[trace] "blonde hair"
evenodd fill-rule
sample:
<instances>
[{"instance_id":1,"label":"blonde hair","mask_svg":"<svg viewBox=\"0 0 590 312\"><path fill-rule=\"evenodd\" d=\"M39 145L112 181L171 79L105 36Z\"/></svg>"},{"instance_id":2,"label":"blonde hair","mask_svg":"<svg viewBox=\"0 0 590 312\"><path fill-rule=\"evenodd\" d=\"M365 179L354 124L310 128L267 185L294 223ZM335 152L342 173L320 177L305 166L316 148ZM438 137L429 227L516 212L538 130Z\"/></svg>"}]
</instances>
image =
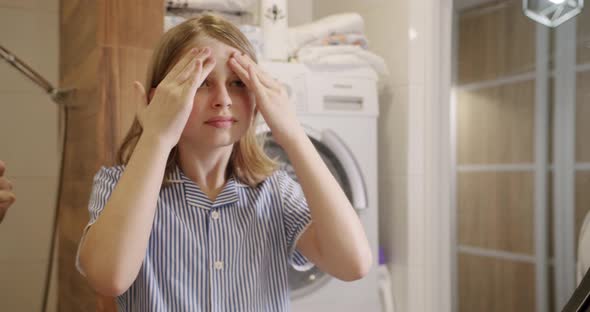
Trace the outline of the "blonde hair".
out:
<instances>
[{"instance_id":1,"label":"blonde hair","mask_svg":"<svg viewBox=\"0 0 590 312\"><path fill-rule=\"evenodd\" d=\"M256 56L253 48L248 40L236 26L221 17L210 14L206 14L186 21L174 27L164 34L155 49L149 67L145 86L147 91L157 87L171 69L177 60L187 51L195 45L198 38L209 37L235 48L247 55L257 62ZM251 124L246 133L239 141L234 144L226 173L226 179L233 175L242 182L254 187L270 175L278 167L277 163L268 157L263 149L263 142L257 139L255 125ZM127 164L143 131L136 117L117 153L117 162L123 165ZM178 164L178 149L176 145L171 151L167 161L163 185L166 185L172 172ZM255 116L259 113L255 110Z\"/></svg>"}]
</instances>

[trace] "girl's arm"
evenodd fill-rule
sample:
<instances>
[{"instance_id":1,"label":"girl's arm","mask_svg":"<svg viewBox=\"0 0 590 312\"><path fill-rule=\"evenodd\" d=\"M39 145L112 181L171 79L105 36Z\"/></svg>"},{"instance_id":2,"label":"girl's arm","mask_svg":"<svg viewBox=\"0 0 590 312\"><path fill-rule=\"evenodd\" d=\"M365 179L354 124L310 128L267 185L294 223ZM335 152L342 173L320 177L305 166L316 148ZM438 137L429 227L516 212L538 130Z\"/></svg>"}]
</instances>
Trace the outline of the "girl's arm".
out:
<instances>
[{"instance_id":1,"label":"girl's arm","mask_svg":"<svg viewBox=\"0 0 590 312\"><path fill-rule=\"evenodd\" d=\"M372 262L372 254L362 224L341 188L324 163L297 120L294 109L290 103L285 89L275 80L259 69L257 65L247 56L235 53L230 60L230 66L256 96L256 104L277 141L286 151L300 183L311 212L312 223L297 242L297 249L322 270L342 280L354 280L363 277L368 271Z\"/></svg>"},{"instance_id":2,"label":"girl's arm","mask_svg":"<svg viewBox=\"0 0 590 312\"><path fill-rule=\"evenodd\" d=\"M155 212L159 191L164 174L167 157L169 151L160 144L157 139L142 135L122 175L97 221L90 227L80 248L79 258L81 268L84 272L89 282L97 292L109 296L118 296L127 290L137 276L145 255Z\"/></svg>"},{"instance_id":3,"label":"girl's arm","mask_svg":"<svg viewBox=\"0 0 590 312\"><path fill-rule=\"evenodd\" d=\"M366 235L360 220L345 194L325 164L302 128L299 128L284 146L302 188L312 216L312 223L297 241L297 249L305 256L322 270L342 280L349 281L360 279L368 272L373 261L372 255Z\"/></svg>"},{"instance_id":4,"label":"girl's arm","mask_svg":"<svg viewBox=\"0 0 590 312\"><path fill-rule=\"evenodd\" d=\"M214 59L209 57L210 49L206 48L201 50L193 49L182 57L156 89L153 98L147 107L139 107L138 119L143 128L143 132L123 173L96 222L90 227L80 247L79 259L81 268L90 283L99 293L109 296L117 296L125 292L135 280L145 256L150 235L167 158L173 146L177 144L191 112L195 94L202 81L209 75L215 64ZM147 102L145 92L140 83L135 83L140 105L145 106Z\"/></svg>"}]
</instances>

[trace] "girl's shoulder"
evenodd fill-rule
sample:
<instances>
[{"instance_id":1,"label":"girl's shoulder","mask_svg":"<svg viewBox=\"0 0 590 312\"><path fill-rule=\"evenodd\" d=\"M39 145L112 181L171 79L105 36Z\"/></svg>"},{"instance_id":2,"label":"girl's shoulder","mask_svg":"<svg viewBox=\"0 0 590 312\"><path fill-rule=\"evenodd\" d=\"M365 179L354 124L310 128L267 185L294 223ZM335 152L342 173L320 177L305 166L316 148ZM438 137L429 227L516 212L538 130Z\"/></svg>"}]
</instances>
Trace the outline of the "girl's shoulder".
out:
<instances>
[{"instance_id":1,"label":"girl's shoulder","mask_svg":"<svg viewBox=\"0 0 590 312\"><path fill-rule=\"evenodd\" d=\"M283 169L276 169L272 174L263 181L263 184L278 186L278 188L282 190L283 189L297 183L295 179L293 178L289 172Z\"/></svg>"}]
</instances>

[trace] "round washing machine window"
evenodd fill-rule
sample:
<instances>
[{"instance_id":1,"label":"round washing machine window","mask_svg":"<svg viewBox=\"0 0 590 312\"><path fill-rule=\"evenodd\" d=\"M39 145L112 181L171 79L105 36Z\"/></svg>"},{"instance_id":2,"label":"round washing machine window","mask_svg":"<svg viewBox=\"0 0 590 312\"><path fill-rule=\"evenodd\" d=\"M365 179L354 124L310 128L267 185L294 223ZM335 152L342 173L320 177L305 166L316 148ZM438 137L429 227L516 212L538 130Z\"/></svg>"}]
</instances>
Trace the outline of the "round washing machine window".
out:
<instances>
[{"instance_id":1,"label":"round washing machine window","mask_svg":"<svg viewBox=\"0 0 590 312\"><path fill-rule=\"evenodd\" d=\"M315 267L304 272L298 271L289 266L288 271L288 282L292 298L299 298L317 290L326 284L332 277ZM328 147L320 141L308 135L313 144L328 168L342 188L348 199L352 202L353 193L351 189L351 184L345 169L337 155ZM293 168L284 149L280 145L276 143L270 132L265 132L258 135L264 136L265 143L264 148L265 152L272 158L279 162L280 168L288 173L291 178L298 181Z\"/></svg>"}]
</instances>

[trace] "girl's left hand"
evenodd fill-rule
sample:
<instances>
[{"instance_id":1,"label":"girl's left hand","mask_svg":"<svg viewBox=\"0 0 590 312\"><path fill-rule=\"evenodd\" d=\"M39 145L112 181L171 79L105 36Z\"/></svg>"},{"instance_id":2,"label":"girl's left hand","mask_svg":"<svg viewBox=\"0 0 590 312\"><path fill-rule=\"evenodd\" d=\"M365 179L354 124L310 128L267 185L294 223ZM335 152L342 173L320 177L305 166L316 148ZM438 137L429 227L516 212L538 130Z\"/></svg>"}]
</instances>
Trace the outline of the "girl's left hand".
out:
<instances>
[{"instance_id":1,"label":"girl's left hand","mask_svg":"<svg viewBox=\"0 0 590 312\"><path fill-rule=\"evenodd\" d=\"M284 147L287 145L292 136L296 135L302 128L296 117L295 110L290 104L287 92L283 86L276 80L259 68L257 64L250 58L235 51L230 58L229 63L230 67L254 94L256 99L256 104L263 117L270 129L277 143Z\"/></svg>"}]
</instances>

